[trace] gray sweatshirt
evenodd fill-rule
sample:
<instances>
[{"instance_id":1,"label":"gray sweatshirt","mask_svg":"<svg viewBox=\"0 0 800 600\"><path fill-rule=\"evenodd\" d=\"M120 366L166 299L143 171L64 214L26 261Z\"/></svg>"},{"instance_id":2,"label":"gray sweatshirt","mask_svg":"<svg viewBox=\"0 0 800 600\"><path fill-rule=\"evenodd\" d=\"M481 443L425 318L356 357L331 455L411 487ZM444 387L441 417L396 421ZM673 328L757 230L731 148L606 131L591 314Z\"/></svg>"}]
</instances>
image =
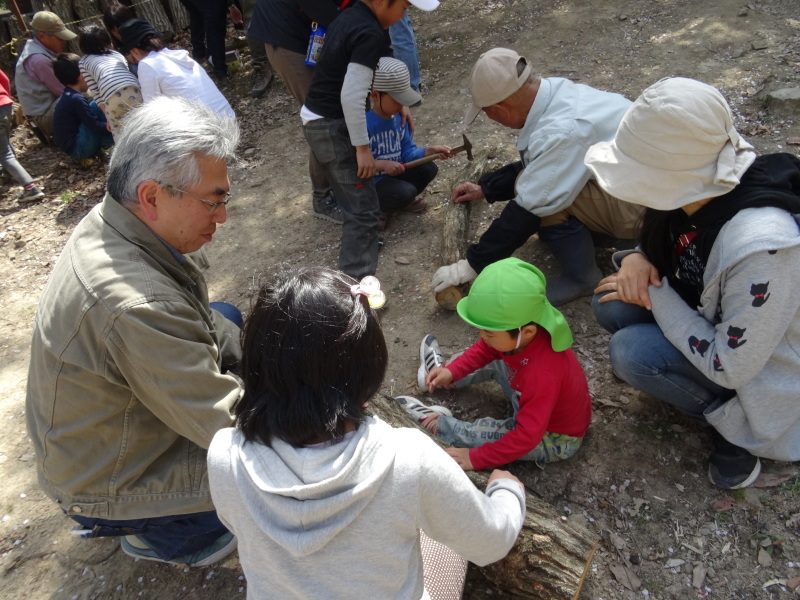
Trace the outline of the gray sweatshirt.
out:
<instances>
[{"instance_id":1,"label":"gray sweatshirt","mask_svg":"<svg viewBox=\"0 0 800 600\"><path fill-rule=\"evenodd\" d=\"M649 286L653 315L665 336L709 379L722 386L736 391L736 396L727 402L710 406L705 413L707 420L730 442L762 457L792 461L800 460L800 232L797 221L786 211L776 208L754 208L741 211L722 228L712 248L704 274L704 288L699 309L692 309L663 279L661 287Z\"/></svg>"},{"instance_id":2,"label":"gray sweatshirt","mask_svg":"<svg viewBox=\"0 0 800 600\"><path fill-rule=\"evenodd\" d=\"M525 503L523 487L508 478L492 481L485 494L478 491L457 464L423 432L411 429L396 429L371 416L348 440L323 448L296 448L276 440L272 448L256 443L246 443L240 431L230 428L220 430L213 439L208 455L211 493L220 518L238 536L240 558L248 584L248 599L331 599L376 598L417 600L425 597L418 530L480 566L503 558L513 545L524 521Z\"/></svg>"}]
</instances>

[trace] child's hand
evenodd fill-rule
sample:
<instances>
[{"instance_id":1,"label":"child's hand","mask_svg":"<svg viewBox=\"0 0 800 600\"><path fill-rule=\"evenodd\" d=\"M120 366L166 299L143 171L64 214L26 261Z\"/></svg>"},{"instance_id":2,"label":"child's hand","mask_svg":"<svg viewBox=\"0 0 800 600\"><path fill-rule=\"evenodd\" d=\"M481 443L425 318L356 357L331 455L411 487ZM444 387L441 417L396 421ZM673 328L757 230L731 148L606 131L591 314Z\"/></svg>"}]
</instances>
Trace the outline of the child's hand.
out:
<instances>
[{"instance_id":1,"label":"child's hand","mask_svg":"<svg viewBox=\"0 0 800 600\"><path fill-rule=\"evenodd\" d=\"M370 150L369 145L362 145L360 146L356 146L356 154L358 166L358 177L362 179L368 179L374 176L377 169L376 162Z\"/></svg>"},{"instance_id":2,"label":"child's hand","mask_svg":"<svg viewBox=\"0 0 800 600\"><path fill-rule=\"evenodd\" d=\"M395 161L385 160L376 161L377 167L380 170L384 171L388 175L392 176L396 176L402 174L406 169L403 164Z\"/></svg>"},{"instance_id":3,"label":"child's hand","mask_svg":"<svg viewBox=\"0 0 800 600\"><path fill-rule=\"evenodd\" d=\"M445 449L446 453L452 457L461 468L466 472L474 469L469 457L469 448L457 448L451 447Z\"/></svg>"},{"instance_id":4,"label":"child's hand","mask_svg":"<svg viewBox=\"0 0 800 600\"><path fill-rule=\"evenodd\" d=\"M444 367L436 367L427 374L425 382L426 388L429 393L433 393L433 392L437 386L449 389L453 387L453 375L451 371Z\"/></svg>"},{"instance_id":5,"label":"child's hand","mask_svg":"<svg viewBox=\"0 0 800 600\"><path fill-rule=\"evenodd\" d=\"M451 149L449 146L441 145L433 145L431 146L427 146L424 153L424 156L428 156L434 154L439 154L441 159L447 159L452 157Z\"/></svg>"},{"instance_id":6,"label":"child's hand","mask_svg":"<svg viewBox=\"0 0 800 600\"><path fill-rule=\"evenodd\" d=\"M436 435L437 431L437 425L438 415L433 415L428 417L422 421L423 427L432 434Z\"/></svg>"},{"instance_id":7,"label":"child's hand","mask_svg":"<svg viewBox=\"0 0 800 600\"><path fill-rule=\"evenodd\" d=\"M492 471L489 477L487 484L492 482L493 480L503 478L510 479L518 483L524 487L521 481L515 476L509 472L504 470L496 469Z\"/></svg>"}]
</instances>

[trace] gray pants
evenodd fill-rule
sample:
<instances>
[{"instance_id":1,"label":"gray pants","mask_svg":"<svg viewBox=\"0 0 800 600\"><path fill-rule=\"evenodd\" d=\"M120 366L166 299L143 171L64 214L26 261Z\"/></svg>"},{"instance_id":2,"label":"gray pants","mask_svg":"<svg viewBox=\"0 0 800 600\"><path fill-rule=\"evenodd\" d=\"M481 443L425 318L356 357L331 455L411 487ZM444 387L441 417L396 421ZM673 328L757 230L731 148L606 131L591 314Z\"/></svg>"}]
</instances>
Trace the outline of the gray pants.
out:
<instances>
[{"instance_id":1,"label":"gray pants","mask_svg":"<svg viewBox=\"0 0 800 600\"><path fill-rule=\"evenodd\" d=\"M456 388L462 388L477 383L493 380L499 384L512 405L513 415L506 419L481 418L473 422L467 422L443 415L437 418L437 435L444 441L456 447L473 448L498 440L516 427L516 416L519 410L519 393L512 389L508 380L506 364L501 360L497 360L459 380L456 384ZM533 461L540 467L547 463L563 460L568 458L576 452L582 443L582 438L576 438L562 434L546 432L540 443L532 450L518 459Z\"/></svg>"},{"instance_id":2,"label":"gray pants","mask_svg":"<svg viewBox=\"0 0 800 600\"><path fill-rule=\"evenodd\" d=\"M355 149L352 145L344 119L331 119L321 118L307 123L304 127L304 133L313 153L323 168L331 184L338 206L344 211L345 219L343 226L339 258L339 270L358 280L368 275L375 275L379 251L378 226L380 211L373 178L362 179L357 176L358 168Z\"/></svg>"},{"instance_id":3,"label":"gray pants","mask_svg":"<svg viewBox=\"0 0 800 600\"><path fill-rule=\"evenodd\" d=\"M17 160L16 155L10 140L13 104L0 106L0 163L7 173L18 183L23 186L33 183L33 179Z\"/></svg>"}]
</instances>

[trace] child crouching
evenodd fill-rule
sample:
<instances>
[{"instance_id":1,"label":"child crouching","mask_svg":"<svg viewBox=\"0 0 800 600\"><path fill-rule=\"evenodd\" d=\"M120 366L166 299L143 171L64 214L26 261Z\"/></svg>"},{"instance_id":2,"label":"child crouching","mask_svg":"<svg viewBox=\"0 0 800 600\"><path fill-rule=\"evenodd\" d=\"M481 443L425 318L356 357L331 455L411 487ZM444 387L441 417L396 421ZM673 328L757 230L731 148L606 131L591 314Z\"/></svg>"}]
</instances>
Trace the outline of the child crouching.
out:
<instances>
[{"instance_id":1,"label":"child crouching","mask_svg":"<svg viewBox=\"0 0 800 600\"><path fill-rule=\"evenodd\" d=\"M569 458L579 449L591 418L592 403L585 374L570 348L573 338L565 319L545 298L545 276L535 267L516 258L508 258L487 266L475 280L468 296L459 302L457 309L462 319L480 330L480 340L445 366L437 339L431 334L424 338L420 348L421 365L418 374L418 385L432 393L435 387L458 388L492 379L499 383L513 406L513 416L503 420L485 418L469 423L455 419L444 406L427 406L410 396L399 396L397 401L430 431L454 447L446 450L464 470L479 470L506 464L516 460L531 460L540 465Z\"/></svg>"}]
</instances>

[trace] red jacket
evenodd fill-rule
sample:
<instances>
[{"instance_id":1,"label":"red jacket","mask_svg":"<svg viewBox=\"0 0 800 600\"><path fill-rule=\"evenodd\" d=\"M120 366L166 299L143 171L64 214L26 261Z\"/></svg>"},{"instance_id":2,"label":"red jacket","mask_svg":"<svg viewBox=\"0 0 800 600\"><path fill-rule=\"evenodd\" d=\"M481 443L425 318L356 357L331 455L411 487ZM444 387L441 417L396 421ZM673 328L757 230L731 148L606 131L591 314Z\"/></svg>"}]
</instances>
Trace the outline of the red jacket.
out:
<instances>
[{"instance_id":1,"label":"red jacket","mask_svg":"<svg viewBox=\"0 0 800 600\"><path fill-rule=\"evenodd\" d=\"M590 424L592 404L585 375L571 348L559 353L552 349L550 335L541 326L535 338L519 354L507 355L493 349L482 340L478 341L447 366L456 381L495 360L503 360L507 366L509 382L512 388L520 393L519 404L515 428L495 441L470 449L470 460L476 470L507 464L518 459L532 450L539 444L546 432L559 433L582 438Z\"/></svg>"}]
</instances>

